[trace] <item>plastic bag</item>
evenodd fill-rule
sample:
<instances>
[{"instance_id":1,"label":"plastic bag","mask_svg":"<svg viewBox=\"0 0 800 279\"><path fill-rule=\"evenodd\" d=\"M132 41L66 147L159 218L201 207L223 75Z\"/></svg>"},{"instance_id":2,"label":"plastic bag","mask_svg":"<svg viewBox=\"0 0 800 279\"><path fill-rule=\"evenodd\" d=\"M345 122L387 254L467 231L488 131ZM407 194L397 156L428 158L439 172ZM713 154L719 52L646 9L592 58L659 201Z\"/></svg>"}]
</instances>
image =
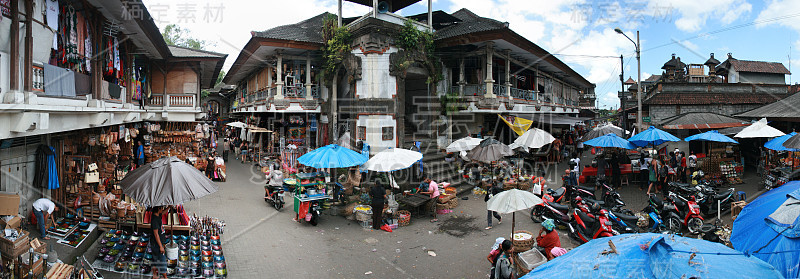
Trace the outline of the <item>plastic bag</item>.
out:
<instances>
[{"instance_id":1,"label":"plastic bag","mask_svg":"<svg viewBox=\"0 0 800 279\"><path fill-rule=\"evenodd\" d=\"M381 230L383 230L387 232L392 232L391 226L390 228L389 225L385 224L381 226Z\"/></svg>"}]
</instances>

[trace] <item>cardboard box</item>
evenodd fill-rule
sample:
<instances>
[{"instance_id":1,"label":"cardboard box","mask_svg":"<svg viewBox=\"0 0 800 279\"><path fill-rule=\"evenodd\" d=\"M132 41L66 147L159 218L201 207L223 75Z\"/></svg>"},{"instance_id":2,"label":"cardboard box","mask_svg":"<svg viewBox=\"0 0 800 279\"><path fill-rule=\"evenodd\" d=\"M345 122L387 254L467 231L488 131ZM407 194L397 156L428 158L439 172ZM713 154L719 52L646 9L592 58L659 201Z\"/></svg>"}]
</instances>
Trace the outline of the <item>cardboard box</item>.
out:
<instances>
[{"instance_id":1,"label":"cardboard box","mask_svg":"<svg viewBox=\"0 0 800 279\"><path fill-rule=\"evenodd\" d=\"M0 215L18 215L19 213L20 196L15 194L4 193L0 193Z\"/></svg>"},{"instance_id":2,"label":"cardboard box","mask_svg":"<svg viewBox=\"0 0 800 279\"><path fill-rule=\"evenodd\" d=\"M0 237L0 253L4 256L13 258L23 254L23 253L27 252L30 247L29 242L29 233L23 230L19 230L22 236L18 238L13 242L9 240L4 237Z\"/></svg>"},{"instance_id":3,"label":"cardboard box","mask_svg":"<svg viewBox=\"0 0 800 279\"><path fill-rule=\"evenodd\" d=\"M1 218L0 219L0 228L7 229L15 229L19 228L20 225L22 220L20 216L13 216L10 220L6 221L5 220L5 216Z\"/></svg>"}]
</instances>

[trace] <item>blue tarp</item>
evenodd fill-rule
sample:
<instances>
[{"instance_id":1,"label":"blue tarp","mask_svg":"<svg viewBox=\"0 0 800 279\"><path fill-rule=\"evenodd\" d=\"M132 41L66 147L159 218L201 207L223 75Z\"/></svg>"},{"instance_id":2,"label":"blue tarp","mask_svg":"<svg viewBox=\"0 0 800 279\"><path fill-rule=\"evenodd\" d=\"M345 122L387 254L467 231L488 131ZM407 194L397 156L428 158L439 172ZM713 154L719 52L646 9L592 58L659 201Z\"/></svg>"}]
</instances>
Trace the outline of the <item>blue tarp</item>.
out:
<instances>
[{"instance_id":1,"label":"blue tarp","mask_svg":"<svg viewBox=\"0 0 800 279\"><path fill-rule=\"evenodd\" d=\"M635 135L627 140L631 143L638 146L645 146L652 145L656 146L666 142L672 142L681 141L681 139L674 136L662 130L658 129L651 125L647 130Z\"/></svg>"},{"instance_id":2,"label":"blue tarp","mask_svg":"<svg viewBox=\"0 0 800 279\"><path fill-rule=\"evenodd\" d=\"M536 268L520 279L547 278L719 278L783 278L777 270L758 258L746 256L721 244L698 239L665 234L644 233L640 234L626 234L593 240L574 249L563 255ZM617 253L611 251L609 240L615 245Z\"/></svg>"},{"instance_id":3,"label":"blue tarp","mask_svg":"<svg viewBox=\"0 0 800 279\"><path fill-rule=\"evenodd\" d=\"M789 148L783 146L783 143L793 136L797 134L795 131L791 133L783 136L777 137L769 141L764 144L764 147L774 150L779 151L798 151L797 149L793 149Z\"/></svg>"},{"instance_id":4,"label":"blue tarp","mask_svg":"<svg viewBox=\"0 0 800 279\"><path fill-rule=\"evenodd\" d=\"M736 140L721 134L717 130L714 130L698 134L685 138L686 142L695 140L704 141L721 142L734 143L739 144Z\"/></svg>"},{"instance_id":5,"label":"blue tarp","mask_svg":"<svg viewBox=\"0 0 800 279\"><path fill-rule=\"evenodd\" d=\"M316 168L342 168L363 165L369 158L357 152L340 146L335 144L331 144L311 151L298 158L298 162L304 165Z\"/></svg>"},{"instance_id":6,"label":"blue tarp","mask_svg":"<svg viewBox=\"0 0 800 279\"><path fill-rule=\"evenodd\" d=\"M736 250L751 254L771 264L776 268L787 278L800 278L800 238L787 236L797 236L798 230L796 216L793 225L781 226L770 217L789 199L789 195L794 195L800 197L800 181L792 181L761 195L755 200L743 208L733 224L733 231L731 237L731 242Z\"/></svg>"},{"instance_id":7,"label":"blue tarp","mask_svg":"<svg viewBox=\"0 0 800 279\"><path fill-rule=\"evenodd\" d=\"M602 136L597 137L584 142L584 144L597 147L613 147L629 149L636 149L636 146L632 144L628 141L620 137L615 134L611 133L612 134L606 134Z\"/></svg>"}]
</instances>

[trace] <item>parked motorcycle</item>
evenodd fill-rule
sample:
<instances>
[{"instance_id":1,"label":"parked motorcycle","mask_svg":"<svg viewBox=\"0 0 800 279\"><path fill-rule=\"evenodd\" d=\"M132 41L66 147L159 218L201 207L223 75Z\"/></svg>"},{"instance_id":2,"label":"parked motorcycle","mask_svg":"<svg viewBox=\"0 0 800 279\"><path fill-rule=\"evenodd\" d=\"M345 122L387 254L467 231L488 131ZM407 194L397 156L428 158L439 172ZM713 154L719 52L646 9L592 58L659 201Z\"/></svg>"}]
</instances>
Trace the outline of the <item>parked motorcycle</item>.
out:
<instances>
[{"instance_id":1,"label":"parked motorcycle","mask_svg":"<svg viewBox=\"0 0 800 279\"><path fill-rule=\"evenodd\" d=\"M682 222L677 207L669 197L663 201L654 194L650 194L648 201L648 205L642 210L650 216L648 227L651 232L661 232L665 229L678 234L682 228Z\"/></svg>"},{"instance_id":2,"label":"parked motorcycle","mask_svg":"<svg viewBox=\"0 0 800 279\"><path fill-rule=\"evenodd\" d=\"M612 228L612 223L609 219L607 210L603 209L599 211L598 215L593 217L576 208L572 210L573 219L569 224L569 235L574 239L582 243L585 243L593 239L618 235L619 233Z\"/></svg>"},{"instance_id":3,"label":"parked motorcycle","mask_svg":"<svg viewBox=\"0 0 800 279\"><path fill-rule=\"evenodd\" d=\"M700 229L704 222L703 218L700 214L700 206L696 202L694 196L690 196L689 200L674 193L670 192L668 195L673 202L677 207L677 208L683 217L681 224L686 227L691 234L696 234L700 233Z\"/></svg>"},{"instance_id":4,"label":"parked motorcycle","mask_svg":"<svg viewBox=\"0 0 800 279\"><path fill-rule=\"evenodd\" d=\"M562 205L555 201L553 196L549 194L544 194L542 197L543 202L534 206L531 211L531 218L533 222L538 223L543 222L545 218L553 219L557 225L565 226L569 223L570 219L569 213L569 207L566 205ZM548 193L553 190L548 189Z\"/></svg>"},{"instance_id":5,"label":"parked motorcycle","mask_svg":"<svg viewBox=\"0 0 800 279\"><path fill-rule=\"evenodd\" d=\"M309 222L311 225L316 226L318 223L321 211L321 204L319 200L314 200L316 201L312 201L309 207L309 212L312 216Z\"/></svg>"},{"instance_id":6,"label":"parked motorcycle","mask_svg":"<svg viewBox=\"0 0 800 279\"><path fill-rule=\"evenodd\" d=\"M623 206L626 204L622 200L620 194L612 187L607 184L602 180L598 180L597 183L600 187L601 185L603 190L602 193L602 200L606 206L613 208L614 207Z\"/></svg>"}]
</instances>

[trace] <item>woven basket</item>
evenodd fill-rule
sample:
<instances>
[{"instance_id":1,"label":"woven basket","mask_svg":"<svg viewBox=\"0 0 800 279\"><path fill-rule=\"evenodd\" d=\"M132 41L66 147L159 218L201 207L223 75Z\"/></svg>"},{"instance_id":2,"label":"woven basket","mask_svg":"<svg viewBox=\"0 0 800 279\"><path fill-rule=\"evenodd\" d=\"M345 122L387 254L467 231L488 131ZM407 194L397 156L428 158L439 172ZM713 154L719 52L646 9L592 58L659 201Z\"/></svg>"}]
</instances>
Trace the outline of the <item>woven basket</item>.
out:
<instances>
[{"instance_id":1,"label":"woven basket","mask_svg":"<svg viewBox=\"0 0 800 279\"><path fill-rule=\"evenodd\" d=\"M367 221L372 219L372 214L371 212L359 211L355 211L356 219L356 220L361 221Z\"/></svg>"},{"instance_id":2,"label":"woven basket","mask_svg":"<svg viewBox=\"0 0 800 279\"><path fill-rule=\"evenodd\" d=\"M398 212L397 210L398 222L399 226L407 226L410 224L411 218L411 214L409 211L405 210L399 210Z\"/></svg>"},{"instance_id":3,"label":"woven basket","mask_svg":"<svg viewBox=\"0 0 800 279\"><path fill-rule=\"evenodd\" d=\"M441 210L450 209L449 204L447 203L437 203L436 205L436 209L437 211Z\"/></svg>"},{"instance_id":4,"label":"woven basket","mask_svg":"<svg viewBox=\"0 0 800 279\"><path fill-rule=\"evenodd\" d=\"M517 183L515 182L506 182L504 183L503 184L503 188L504 190L508 190L513 189L517 187Z\"/></svg>"},{"instance_id":5,"label":"woven basket","mask_svg":"<svg viewBox=\"0 0 800 279\"><path fill-rule=\"evenodd\" d=\"M514 232L514 234L521 233L526 233L531 235L531 238L527 240L514 240L513 237L513 233L512 236L512 242L514 249L514 251L518 253L521 252L527 251L531 249L535 243L535 239L534 234L528 231L522 230L518 230Z\"/></svg>"},{"instance_id":6,"label":"woven basket","mask_svg":"<svg viewBox=\"0 0 800 279\"><path fill-rule=\"evenodd\" d=\"M457 207L459 203L458 204L458 199L452 199L447 203L448 209L453 209Z\"/></svg>"},{"instance_id":7,"label":"woven basket","mask_svg":"<svg viewBox=\"0 0 800 279\"><path fill-rule=\"evenodd\" d=\"M529 180L526 180L526 181L518 183L516 188L520 190L526 191L530 190L533 184L533 182Z\"/></svg>"},{"instance_id":8,"label":"woven basket","mask_svg":"<svg viewBox=\"0 0 800 279\"><path fill-rule=\"evenodd\" d=\"M446 187L445 189L445 193L449 195L455 195L457 193L457 189L454 187Z\"/></svg>"}]
</instances>

